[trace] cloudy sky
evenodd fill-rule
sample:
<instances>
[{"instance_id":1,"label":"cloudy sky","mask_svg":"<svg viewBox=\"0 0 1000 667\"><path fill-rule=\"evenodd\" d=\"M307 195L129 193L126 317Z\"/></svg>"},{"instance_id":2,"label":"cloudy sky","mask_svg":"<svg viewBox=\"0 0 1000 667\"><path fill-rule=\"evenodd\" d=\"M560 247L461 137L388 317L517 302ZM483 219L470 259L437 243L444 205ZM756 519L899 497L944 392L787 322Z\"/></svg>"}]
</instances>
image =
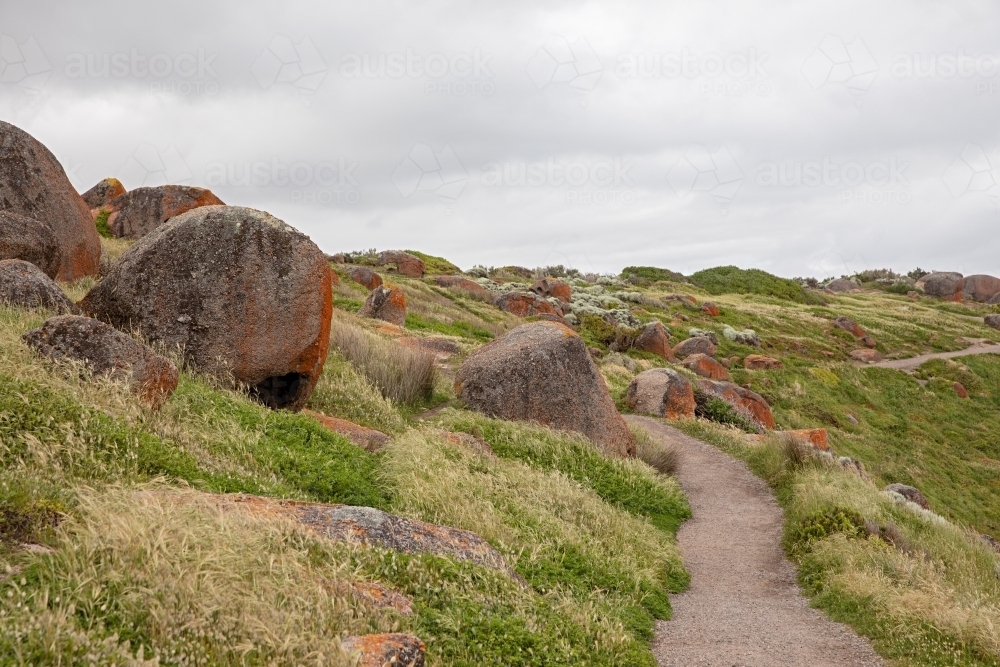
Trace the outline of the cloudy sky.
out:
<instances>
[{"instance_id":1,"label":"cloudy sky","mask_svg":"<svg viewBox=\"0 0 1000 667\"><path fill-rule=\"evenodd\" d=\"M81 192L106 176L118 176L128 188L174 182L209 187L227 203L263 208L308 233L326 252L370 248L412 248L447 257L461 266L566 264L588 271L618 271L625 265L650 264L687 272L724 263L820 278L875 267L1000 273L1000 5L988 0L852 2L546 2L468 3L392 2L172 2L168 3L102 2L5 2L0 10L0 117L31 132L56 154Z\"/></svg>"}]
</instances>

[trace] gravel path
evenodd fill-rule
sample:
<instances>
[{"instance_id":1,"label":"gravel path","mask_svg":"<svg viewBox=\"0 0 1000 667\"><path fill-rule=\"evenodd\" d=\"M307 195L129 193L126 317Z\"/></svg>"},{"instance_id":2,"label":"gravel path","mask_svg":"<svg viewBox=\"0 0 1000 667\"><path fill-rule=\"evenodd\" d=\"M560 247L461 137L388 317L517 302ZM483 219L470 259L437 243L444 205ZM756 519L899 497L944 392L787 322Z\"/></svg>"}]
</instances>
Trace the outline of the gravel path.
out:
<instances>
[{"instance_id":1,"label":"gravel path","mask_svg":"<svg viewBox=\"0 0 1000 667\"><path fill-rule=\"evenodd\" d=\"M888 360L871 364L862 364L868 366L891 368L906 371L914 370L927 361L933 359L950 359L958 357L980 354L1000 354L1000 345L990 342L980 341L962 350L947 352L931 353L903 359Z\"/></svg>"},{"instance_id":2,"label":"gravel path","mask_svg":"<svg viewBox=\"0 0 1000 667\"><path fill-rule=\"evenodd\" d=\"M682 452L679 480L689 500L694 517L681 527L678 538L684 562L692 577L688 591L671 597L673 621L658 623L654 652L660 667L855 667L884 665L866 640L812 608L796 587L794 566L784 557L781 545L783 513L766 484L739 462L715 448L649 417L625 416L629 423L643 427L651 436L671 444Z\"/></svg>"}]
</instances>

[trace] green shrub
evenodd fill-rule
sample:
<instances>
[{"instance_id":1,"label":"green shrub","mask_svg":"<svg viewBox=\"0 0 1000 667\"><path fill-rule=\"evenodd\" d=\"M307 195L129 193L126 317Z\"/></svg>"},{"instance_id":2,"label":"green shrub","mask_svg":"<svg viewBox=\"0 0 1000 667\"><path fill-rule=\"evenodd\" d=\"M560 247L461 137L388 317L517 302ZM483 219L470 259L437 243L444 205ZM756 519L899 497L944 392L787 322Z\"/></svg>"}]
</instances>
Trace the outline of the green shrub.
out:
<instances>
[{"instance_id":1,"label":"green shrub","mask_svg":"<svg viewBox=\"0 0 1000 667\"><path fill-rule=\"evenodd\" d=\"M641 330L612 324L600 317L589 313L582 313L579 315L580 321L580 333L581 337L588 347L606 348L614 351L625 352L630 349Z\"/></svg>"},{"instance_id":2,"label":"green shrub","mask_svg":"<svg viewBox=\"0 0 1000 667\"><path fill-rule=\"evenodd\" d=\"M95 225L100 236L106 238L115 238L114 234L111 231L108 222L111 211L103 207L95 218Z\"/></svg>"},{"instance_id":3,"label":"green shrub","mask_svg":"<svg viewBox=\"0 0 1000 667\"><path fill-rule=\"evenodd\" d=\"M696 402L695 415L722 424L734 426L748 433L757 433L761 430L748 418L736 410L732 405L717 397L695 388L694 393Z\"/></svg>"},{"instance_id":4,"label":"green shrub","mask_svg":"<svg viewBox=\"0 0 1000 667\"><path fill-rule=\"evenodd\" d=\"M682 283L688 282L682 274L666 269L648 266L630 266L624 268L620 274L621 278L633 284L643 286L662 281Z\"/></svg>"},{"instance_id":5,"label":"green shrub","mask_svg":"<svg viewBox=\"0 0 1000 667\"><path fill-rule=\"evenodd\" d=\"M725 266L706 269L692 274L689 278L690 282L714 295L735 293L740 294L758 294L801 303L818 303L822 301L815 295L806 292L800 284L792 280L782 278L758 269L741 269L735 266Z\"/></svg>"},{"instance_id":6,"label":"green shrub","mask_svg":"<svg viewBox=\"0 0 1000 667\"><path fill-rule=\"evenodd\" d=\"M850 538L861 538L865 533L865 519L855 510L849 507L833 506L817 510L810 514L794 525L786 525L785 546L789 553L796 556L800 556L810 550L813 544L836 533L841 533Z\"/></svg>"},{"instance_id":7,"label":"green shrub","mask_svg":"<svg viewBox=\"0 0 1000 667\"><path fill-rule=\"evenodd\" d=\"M404 251L420 259L424 262L426 273L432 275L454 275L462 273L461 269L447 260L443 258L427 254L413 250Z\"/></svg>"}]
</instances>

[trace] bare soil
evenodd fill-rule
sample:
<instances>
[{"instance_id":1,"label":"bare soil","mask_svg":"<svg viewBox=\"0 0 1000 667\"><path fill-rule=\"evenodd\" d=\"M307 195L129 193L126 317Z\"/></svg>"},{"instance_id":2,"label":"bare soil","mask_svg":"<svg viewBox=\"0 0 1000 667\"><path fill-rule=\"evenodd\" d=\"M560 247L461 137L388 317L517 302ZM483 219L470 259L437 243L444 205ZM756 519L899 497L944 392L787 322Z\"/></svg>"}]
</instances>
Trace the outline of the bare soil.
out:
<instances>
[{"instance_id":1,"label":"bare soil","mask_svg":"<svg viewBox=\"0 0 1000 667\"><path fill-rule=\"evenodd\" d=\"M785 557L781 547L783 512L765 483L749 471L745 465L713 447L649 417L626 416L628 423L642 427L654 438L674 446L682 455L678 477L691 505L693 517L680 528L678 539L684 562L692 577L688 591L671 597L673 620L659 623L653 649L660 667L863 667L884 665L866 640L846 626L829 620L820 611L811 608L796 585L796 569Z\"/></svg>"}]
</instances>

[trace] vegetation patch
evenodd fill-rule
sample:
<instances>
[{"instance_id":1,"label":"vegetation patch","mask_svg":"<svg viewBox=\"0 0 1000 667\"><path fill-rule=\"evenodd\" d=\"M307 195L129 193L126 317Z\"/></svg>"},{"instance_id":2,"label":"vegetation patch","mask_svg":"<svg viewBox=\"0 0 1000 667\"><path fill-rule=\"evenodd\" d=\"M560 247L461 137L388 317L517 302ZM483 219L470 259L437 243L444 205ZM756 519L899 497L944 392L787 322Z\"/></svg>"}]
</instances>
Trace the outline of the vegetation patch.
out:
<instances>
[{"instance_id":1,"label":"vegetation patch","mask_svg":"<svg viewBox=\"0 0 1000 667\"><path fill-rule=\"evenodd\" d=\"M758 269L741 269L735 266L725 266L698 271L689 277L690 282L713 295L730 294L758 294L801 303L818 303L822 301L816 295L806 292L800 284L792 280L778 277Z\"/></svg>"}]
</instances>

